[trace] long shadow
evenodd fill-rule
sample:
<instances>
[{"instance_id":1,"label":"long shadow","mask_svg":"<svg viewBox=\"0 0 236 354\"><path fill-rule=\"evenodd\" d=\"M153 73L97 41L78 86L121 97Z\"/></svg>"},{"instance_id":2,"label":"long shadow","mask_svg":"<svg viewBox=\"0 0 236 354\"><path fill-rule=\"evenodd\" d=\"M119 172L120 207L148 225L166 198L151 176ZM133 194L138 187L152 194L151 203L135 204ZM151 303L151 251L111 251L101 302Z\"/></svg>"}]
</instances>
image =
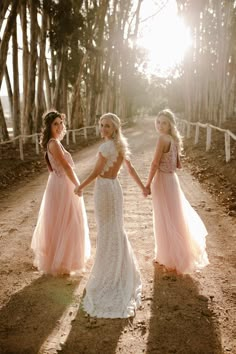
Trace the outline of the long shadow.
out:
<instances>
[{"instance_id":1,"label":"long shadow","mask_svg":"<svg viewBox=\"0 0 236 354\"><path fill-rule=\"evenodd\" d=\"M220 332L217 323L217 318L211 308L211 300L200 294L196 282L190 276L177 275L174 273L165 273L161 266L155 264L154 279L154 290L151 314L148 343L147 344L147 354L165 354L169 353L186 354L223 354L220 337Z\"/></svg>"},{"instance_id":2,"label":"long shadow","mask_svg":"<svg viewBox=\"0 0 236 354\"><path fill-rule=\"evenodd\" d=\"M71 353L80 354L114 354L117 348L120 336L125 326L127 326L129 319L102 319L90 318L83 310L81 305L72 326L72 329L63 348L61 352L63 354L73 354Z\"/></svg>"},{"instance_id":3,"label":"long shadow","mask_svg":"<svg viewBox=\"0 0 236 354\"><path fill-rule=\"evenodd\" d=\"M8 303L1 308L0 313L0 354L36 354L46 339L50 334L66 308L72 300L75 287L78 286L78 282L72 282L68 277L62 277L42 276L20 291L12 296Z\"/></svg>"}]
</instances>

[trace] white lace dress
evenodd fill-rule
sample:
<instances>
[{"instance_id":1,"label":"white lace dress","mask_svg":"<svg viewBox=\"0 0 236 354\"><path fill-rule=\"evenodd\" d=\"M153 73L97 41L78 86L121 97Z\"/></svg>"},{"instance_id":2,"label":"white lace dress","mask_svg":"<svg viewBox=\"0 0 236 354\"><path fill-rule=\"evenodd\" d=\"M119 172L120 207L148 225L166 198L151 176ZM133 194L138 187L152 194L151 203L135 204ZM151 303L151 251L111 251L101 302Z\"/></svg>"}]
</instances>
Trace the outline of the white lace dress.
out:
<instances>
[{"instance_id":1,"label":"white lace dress","mask_svg":"<svg viewBox=\"0 0 236 354\"><path fill-rule=\"evenodd\" d=\"M97 178L95 185L95 212L97 227L97 245L95 261L93 267L90 277L86 286L86 294L83 303L84 310L92 316L103 318L126 318L135 315L135 310L140 306L141 300L141 281L137 263L132 249L124 229L123 220L123 196L121 187L118 179ZM117 159L118 155L116 148L113 141L109 140L100 146L99 151L107 160L103 172L108 171Z\"/></svg>"}]
</instances>

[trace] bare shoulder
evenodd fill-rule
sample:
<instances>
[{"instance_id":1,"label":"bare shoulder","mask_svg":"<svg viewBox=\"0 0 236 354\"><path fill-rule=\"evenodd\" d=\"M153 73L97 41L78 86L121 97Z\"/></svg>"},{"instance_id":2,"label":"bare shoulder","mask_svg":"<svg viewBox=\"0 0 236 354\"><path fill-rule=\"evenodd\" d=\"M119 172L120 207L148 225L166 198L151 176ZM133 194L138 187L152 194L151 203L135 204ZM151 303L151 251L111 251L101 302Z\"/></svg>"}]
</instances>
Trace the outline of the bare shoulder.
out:
<instances>
[{"instance_id":1,"label":"bare shoulder","mask_svg":"<svg viewBox=\"0 0 236 354\"><path fill-rule=\"evenodd\" d=\"M48 149L49 147L50 151L54 152L52 151L58 151L60 148L60 143L59 141L55 139L51 139L48 144Z\"/></svg>"},{"instance_id":2,"label":"bare shoulder","mask_svg":"<svg viewBox=\"0 0 236 354\"><path fill-rule=\"evenodd\" d=\"M157 143L162 146L165 146L170 144L171 140L170 136L166 134L161 134L158 139Z\"/></svg>"}]
</instances>

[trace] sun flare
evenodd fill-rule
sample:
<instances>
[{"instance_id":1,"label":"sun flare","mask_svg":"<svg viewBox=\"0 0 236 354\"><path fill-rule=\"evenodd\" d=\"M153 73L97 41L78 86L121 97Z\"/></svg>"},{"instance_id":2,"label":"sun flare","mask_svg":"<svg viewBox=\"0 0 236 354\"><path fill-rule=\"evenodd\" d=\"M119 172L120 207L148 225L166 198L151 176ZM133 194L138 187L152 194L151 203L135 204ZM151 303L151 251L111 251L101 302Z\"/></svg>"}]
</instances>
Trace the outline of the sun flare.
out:
<instances>
[{"instance_id":1,"label":"sun flare","mask_svg":"<svg viewBox=\"0 0 236 354\"><path fill-rule=\"evenodd\" d=\"M191 36L189 31L182 20L178 17L176 9L174 7L170 7L160 12L160 13L157 17L151 20L148 25L141 30L141 34L138 42L138 46L144 48L147 53L148 64L147 71L151 73L157 73L162 76L166 76L175 66L181 63L187 51L191 46Z\"/></svg>"}]
</instances>

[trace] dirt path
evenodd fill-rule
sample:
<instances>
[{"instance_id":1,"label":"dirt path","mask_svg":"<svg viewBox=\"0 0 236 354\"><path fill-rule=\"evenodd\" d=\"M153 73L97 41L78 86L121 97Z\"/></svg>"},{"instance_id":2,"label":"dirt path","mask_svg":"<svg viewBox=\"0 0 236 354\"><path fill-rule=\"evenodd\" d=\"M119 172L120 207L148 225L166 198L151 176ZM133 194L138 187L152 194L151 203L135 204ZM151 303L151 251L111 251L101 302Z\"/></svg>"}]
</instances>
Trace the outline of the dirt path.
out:
<instances>
[{"instance_id":1,"label":"dirt path","mask_svg":"<svg viewBox=\"0 0 236 354\"><path fill-rule=\"evenodd\" d=\"M30 248L30 243L47 177L46 172L25 185L22 183L2 200L0 205L0 273L1 277L0 298L0 354L24 354L43 353L51 354L59 352L65 354L110 354L114 353L131 354L147 353L164 354L170 353L187 354L205 354L236 353L236 245L235 220L226 215L221 208L188 172L185 168L179 174L182 186L187 197L202 217L208 229L207 247L211 264L201 272L188 276L177 276L173 273L164 273L162 269L152 263L154 243L152 229L151 198L143 199L139 189L123 170L120 179L123 187L125 202L125 227L139 263L143 282L143 298L142 307L133 320L115 320L91 319L84 314L80 307L80 303L84 288L94 257L96 234L93 201L93 185L85 191L85 199L89 222L93 253L92 257L88 264L87 272L83 278L78 278L42 276L32 268L32 254ZM134 155L132 161L145 181L154 149L156 138L152 122L148 120L144 123L125 130ZM91 170L98 143L74 155L78 174L81 180Z\"/></svg>"}]
</instances>

